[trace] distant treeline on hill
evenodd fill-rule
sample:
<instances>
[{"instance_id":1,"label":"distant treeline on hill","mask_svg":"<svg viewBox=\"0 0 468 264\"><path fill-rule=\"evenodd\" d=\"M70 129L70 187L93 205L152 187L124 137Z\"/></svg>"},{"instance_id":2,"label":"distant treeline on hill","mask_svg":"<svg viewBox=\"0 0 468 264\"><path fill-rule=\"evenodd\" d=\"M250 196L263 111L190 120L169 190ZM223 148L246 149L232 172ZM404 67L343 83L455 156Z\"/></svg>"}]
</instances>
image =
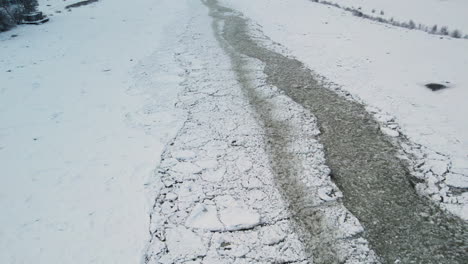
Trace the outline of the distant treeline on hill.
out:
<instances>
[{"instance_id":1,"label":"distant treeline on hill","mask_svg":"<svg viewBox=\"0 0 468 264\"><path fill-rule=\"evenodd\" d=\"M23 14L35 11L38 4L37 0L0 0L0 32L5 31L13 27L21 21Z\"/></svg>"}]
</instances>

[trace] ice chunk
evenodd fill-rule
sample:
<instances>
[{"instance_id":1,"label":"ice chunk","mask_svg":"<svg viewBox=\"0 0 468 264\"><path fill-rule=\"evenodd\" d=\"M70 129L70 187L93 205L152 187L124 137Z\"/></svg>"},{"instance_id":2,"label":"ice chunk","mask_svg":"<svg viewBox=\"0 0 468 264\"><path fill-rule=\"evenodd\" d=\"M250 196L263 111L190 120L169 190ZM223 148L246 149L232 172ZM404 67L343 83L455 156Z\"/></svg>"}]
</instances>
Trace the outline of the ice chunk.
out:
<instances>
[{"instance_id":1,"label":"ice chunk","mask_svg":"<svg viewBox=\"0 0 468 264\"><path fill-rule=\"evenodd\" d=\"M260 215L254 210L241 207L233 206L235 207L229 207L225 208L220 211L220 219L225 226L225 230L232 231L239 230L250 229L260 224Z\"/></svg>"},{"instance_id":2,"label":"ice chunk","mask_svg":"<svg viewBox=\"0 0 468 264\"><path fill-rule=\"evenodd\" d=\"M172 153L172 156L176 159L180 161L184 161L191 160L196 157L196 153L192 151L188 150L180 150Z\"/></svg>"},{"instance_id":3,"label":"ice chunk","mask_svg":"<svg viewBox=\"0 0 468 264\"><path fill-rule=\"evenodd\" d=\"M385 127L381 127L381 129L382 133L383 133L391 137L397 137L399 136L399 132L395 130Z\"/></svg>"},{"instance_id":4,"label":"ice chunk","mask_svg":"<svg viewBox=\"0 0 468 264\"><path fill-rule=\"evenodd\" d=\"M174 260L178 260L182 259L185 260L189 260L206 255L206 248L201 238L190 230L182 226L176 226L178 227L171 228L167 230L166 243L170 255Z\"/></svg>"},{"instance_id":5,"label":"ice chunk","mask_svg":"<svg viewBox=\"0 0 468 264\"><path fill-rule=\"evenodd\" d=\"M211 231L220 231L224 228L222 224L218 219L216 206L213 205L197 204L194 208L189 216L186 221L186 226L194 228L199 228Z\"/></svg>"}]
</instances>

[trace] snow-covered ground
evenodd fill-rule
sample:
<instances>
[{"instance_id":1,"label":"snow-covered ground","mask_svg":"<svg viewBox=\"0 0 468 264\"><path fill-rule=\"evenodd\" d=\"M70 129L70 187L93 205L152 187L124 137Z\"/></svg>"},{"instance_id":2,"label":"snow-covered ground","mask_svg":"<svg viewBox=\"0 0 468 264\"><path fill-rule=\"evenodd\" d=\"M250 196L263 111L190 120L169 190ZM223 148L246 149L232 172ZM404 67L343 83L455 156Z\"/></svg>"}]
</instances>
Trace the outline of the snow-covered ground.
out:
<instances>
[{"instance_id":1,"label":"snow-covered ground","mask_svg":"<svg viewBox=\"0 0 468 264\"><path fill-rule=\"evenodd\" d=\"M468 188L468 123L465 118L468 113L468 76L466 72L468 65L468 40L462 39L443 38L420 31L408 30L362 19L340 9L304 0L279 0L273 1L224 0L220 2L240 11L254 23L258 23L264 34L283 46L280 50L303 61L308 67L360 100L364 101L375 114L376 118L386 125L384 132L397 137L395 130L404 133L411 141L426 147L419 177L426 181L426 185L417 187L420 191L438 201L444 201L443 206L468 220L467 193L455 197L447 193L448 186L459 188ZM448 84L450 88L435 92L423 87L428 82L437 82ZM464 7L465 3L453 7L454 14ZM467 22L468 16L458 16L459 20ZM446 17L450 17L452 13L446 12ZM400 5L407 5L406 1Z\"/></svg>"},{"instance_id":2,"label":"snow-covered ground","mask_svg":"<svg viewBox=\"0 0 468 264\"><path fill-rule=\"evenodd\" d=\"M360 11L368 15L377 16L389 19L394 18L396 21L405 22L412 20L417 24L422 24L431 27L436 24L439 27L447 26L451 30L461 30L464 34L468 34L468 21L466 13L468 9L468 2L464 0L328 0L329 2L336 3L344 7L361 8Z\"/></svg>"},{"instance_id":3,"label":"snow-covered ground","mask_svg":"<svg viewBox=\"0 0 468 264\"><path fill-rule=\"evenodd\" d=\"M0 35L0 263L257 263L272 262L307 263L309 256L320 258L331 253L341 261L378 262L362 233L363 227L341 202L342 194L331 180L322 147L316 138L319 132L314 116L266 81L261 61L229 53L229 45L219 39L224 22L211 18L203 1L181 0L101 1L67 11L63 7L79 1L41 0L40 7L52 20L40 26L21 26ZM418 145L404 145L408 153L416 155L415 174L423 180L416 188L450 210L468 220L468 152L468 103L468 77L465 73L468 63L468 40L445 38L364 20L342 10L304 0L224 0L220 2L241 11L256 24L251 29L261 29L257 41L277 51L297 58L329 82L331 88L365 103L382 125L382 131L398 139L405 135ZM426 1L428 6L436 6L424 14L421 1L382 1L335 0L340 3L362 6L364 12L374 9L404 21L411 19L428 25L439 24L467 31L468 19L460 14L466 5L463 1ZM449 85L449 89L433 92L423 86L428 82L439 82ZM245 98L252 92L261 104L256 105ZM271 160L276 144L280 144L281 155ZM281 179L284 170L298 177ZM270 142L276 136L282 136L282 142ZM456 196L448 187L458 188ZM297 219L304 216L304 227ZM280 44L271 43L263 34Z\"/></svg>"},{"instance_id":4,"label":"snow-covered ground","mask_svg":"<svg viewBox=\"0 0 468 264\"><path fill-rule=\"evenodd\" d=\"M0 35L0 263L140 263L148 239L149 211L154 201L148 201L146 184L156 168L166 142L173 137L182 124L184 115L173 106L179 89L180 73L173 60L172 42L187 22L188 12L185 1L102 1L67 12L62 7L77 1L43 0L40 7L52 20L40 26L21 26Z\"/></svg>"}]
</instances>

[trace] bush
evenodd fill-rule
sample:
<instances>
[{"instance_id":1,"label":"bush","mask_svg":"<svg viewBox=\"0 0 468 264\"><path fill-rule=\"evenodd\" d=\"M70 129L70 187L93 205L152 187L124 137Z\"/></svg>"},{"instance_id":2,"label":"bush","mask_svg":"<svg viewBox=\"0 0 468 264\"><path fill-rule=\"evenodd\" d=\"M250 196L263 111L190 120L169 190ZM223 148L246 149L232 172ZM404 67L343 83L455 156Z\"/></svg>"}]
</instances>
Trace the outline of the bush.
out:
<instances>
[{"instance_id":1,"label":"bush","mask_svg":"<svg viewBox=\"0 0 468 264\"><path fill-rule=\"evenodd\" d=\"M443 35L449 35L449 32L447 27L445 26L440 29L440 34Z\"/></svg>"},{"instance_id":2,"label":"bush","mask_svg":"<svg viewBox=\"0 0 468 264\"><path fill-rule=\"evenodd\" d=\"M450 35L451 37L456 38L460 38L462 37L462 33L458 30L454 30Z\"/></svg>"},{"instance_id":3,"label":"bush","mask_svg":"<svg viewBox=\"0 0 468 264\"><path fill-rule=\"evenodd\" d=\"M363 17L363 13L359 11L355 10L353 11L353 15L359 17Z\"/></svg>"}]
</instances>

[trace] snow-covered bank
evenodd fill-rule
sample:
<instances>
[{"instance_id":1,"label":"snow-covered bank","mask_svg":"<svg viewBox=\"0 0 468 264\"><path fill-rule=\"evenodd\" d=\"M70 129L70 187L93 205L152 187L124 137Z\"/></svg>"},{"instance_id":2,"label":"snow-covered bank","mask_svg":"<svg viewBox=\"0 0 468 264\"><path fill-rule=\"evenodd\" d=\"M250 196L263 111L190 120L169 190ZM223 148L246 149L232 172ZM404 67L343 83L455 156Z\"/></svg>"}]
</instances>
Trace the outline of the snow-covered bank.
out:
<instances>
[{"instance_id":1,"label":"snow-covered bank","mask_svg":"<svg viewBox=\"0 0 468 264\"><path fill-rule=\"evenodd\" d=\"M339 9L313 3L305 0L249 1L244 0L236 1L223 0L222 2L242 12L254 22L259 24L266 35L289 50L283 52L296 57L317 73L336 83L343 89L367 103L376 113L376 118L392 128L386 133L397 136L401 131L414 142L428 148L427 153L435 154L425 158L424 170L422 176L426 181L426 185L420 187L421 191L436 200L444 202L443 206L467 220L467 193L454 196L447 191L448 187L463 188L468 187L468 124L465 117L468 112L468 106L465 102L468 95L468 77L465 73L468 63L468 44L467 40L444 39L421 32L397 28L361 19ZM449 89L433 92L423 86L427 82L450 82ZM397 123L391 122L393 115Z\"/></svg>"},{"instance_id":2,"label":"snow-covered bank","mask_svg":"<svg viewBox=\"0 0 468 264\"><path fill-rule=\"evenodd\" d=\"M328 0L329 2L336 3L344 7L352 7L358 9L365 14L382 17L388 19L393 18L398 21L406 22L413 20L416 24L420 23L430 27L437 25L439 29L445 25L450 30L461 30L464 34L468 34L468 19L466 19L466 13L468 9L468 2L464 0L448 0L444 1L438 0Z\"/></svg>"},{"instance_id":3,"label":"snow-covered bank","mask_svg":"<svg viewBox=\"0 0 468 264\"><path fill-rule=\"evenodd\" d=\"M173 106L179 89L180 72L173 60L173 42L188 20L187 1L102 1L67 12L62 7L72 1L41 1L41 6L52 19L49 23L38 26L21 26L0 35L0 225L0 263L137 263L141 260L145 244L148 240L149 209L152 202L147 201L145 186L157 165L165 144L181 126L183 114Z\"/></svg>"}]
</instances>

